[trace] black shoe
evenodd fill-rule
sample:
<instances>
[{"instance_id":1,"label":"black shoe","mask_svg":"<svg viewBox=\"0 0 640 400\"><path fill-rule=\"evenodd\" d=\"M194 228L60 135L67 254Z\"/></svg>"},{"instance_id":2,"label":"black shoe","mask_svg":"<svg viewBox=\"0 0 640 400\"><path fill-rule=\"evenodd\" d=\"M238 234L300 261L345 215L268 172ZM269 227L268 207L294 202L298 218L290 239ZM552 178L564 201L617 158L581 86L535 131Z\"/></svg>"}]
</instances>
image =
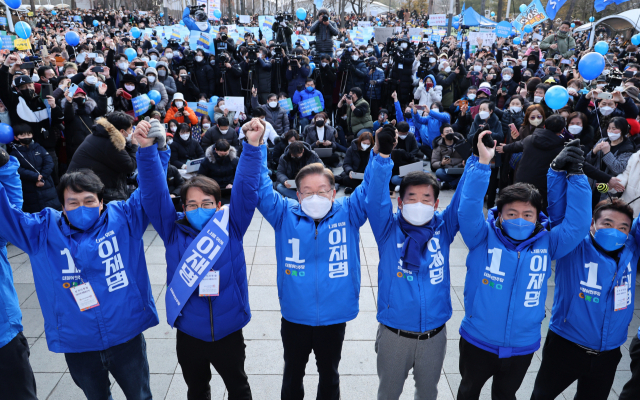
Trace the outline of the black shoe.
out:
<instances>
[{"instance_id":1,"label":"black shoe","mask_svg":"<svg viewBox=\"0 0 640 400\"><path fill-rule=\"evenodd\" d=\"M349 194L353 193L354 189L350 187L345 187L344 192L345 195L351 195Z\"/></svg>"}]
</instances>

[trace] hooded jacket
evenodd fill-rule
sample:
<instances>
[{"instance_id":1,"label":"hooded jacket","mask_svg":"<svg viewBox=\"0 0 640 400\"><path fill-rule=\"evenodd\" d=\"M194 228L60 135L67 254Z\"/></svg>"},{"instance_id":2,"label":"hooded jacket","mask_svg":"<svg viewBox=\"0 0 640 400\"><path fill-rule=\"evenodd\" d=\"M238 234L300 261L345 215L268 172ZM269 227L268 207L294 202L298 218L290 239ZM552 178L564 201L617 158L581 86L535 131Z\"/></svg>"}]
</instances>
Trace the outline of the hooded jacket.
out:
<instances>
[{"instance_id":1,"label":"hooded jacket","mask_svg":"<svg viewBox=\"0 0 640 400\"><path fill-rule=\"evenodd\" d=\"M433 146L433 141L441 135L440 128L443 123L450 123L450 116L448 113L431 110L426 117L422 117L417 113L413 113L413 121L418 128L418 132L421 137L421 143L427 144L429 147ZM425 138L425 130L421 127L426 125L427 129Z\"/></svg>"},{"instance_id":2,"label":"hooded jacket","mask_svg":"<svg viewBox=\"0 0 640 400\"><path fill-rule=\"evenodd\" d=\"M95 124L94 120L107 114L107 96L100 95L97 102L91 97L87 96L84 104L80 107L74 102L68 102L66 98L62 98L61 106L64 110L65 136L68 157L71 158L84 139L92 133L91 127Z\"/></svg>"},{"instance_id":3,"label":"hooded jacket","mask_svg":"<svg viewBox=\"0 0 640 400\"><path fill-rule=\"evenodd\" d=\"M106 203L113 200L126 200L129 196L126 180L128 175L136 171L136 160L135 156L138 146L128 143L121 133L105 118L97 119L92 129L92 134L86 137L75 153L68 167L69 172L85 168L89 168L98 175L105 186L104 198Z\"/></svg>"},{"instance_id":4,"label":"hooded jacket","mask_svg":"<svg viewBox=\"0 0 640 400\"><path fill-rule=\"evenodd\" d=\"M317 223L302 210L300 203L282 196L273 189L267 167L266 146L261 146L263 150L259 192L258 210L275 230L277 269L277 284L282 316L286 321L311 326L324 326L342 323L354 319L359 312L359 295L361 286L359 240L359 229L365 223L367 216L365 201L366 188L370 179L366 172L364 182L356 188L351 196L335 199L328 213L323 217Z\"/></svg>"},{"instance_id":5,"label":"hooded jacket","mask_svg":"<svg viewBox=\"0 0 640 400\"><path fill-rule=\"evenodd\" d=\"M10 153L20 162L20 167L18 170L22 184L22 188L24 203L22 208L24 212L34 213L38 213L46 207L50 207L56 209L60 209L60 204L58 198L56 188L52 176L54 165L51 157L43 147L32 141L29 146L16 145ZM38 188L36 185L39 175L43 177L44 186Z\"/></svg>"},{"instance_id":6,"label":"hooded jacket","mask_svg":"<svg viewBox=\"0 0 640 400\"><path fill-rule=\"evenodd\" d=\"M467 271L464 294L465 314L459 332L463 338L478 347L498 355L502 358L533 353L540 347L541 333L541 324L545 316L545 301L547 294L547 280L551 274L551 261L565 256L573 250L588 232L591 220L591 202L582 200L590 198L591 192L586 176L576 175L565 178L566 173L549 170L549 176L559 175L568 181L567 188L567 202L564 221L550 230L546 216L540 212L538 226L530 237L516 245L506 238L498 223L498 212L496 208L490 209L486 222L483 213L484 196L488 187L491 170L489 165L477 163L467 174L463 188L458 219L466 222L460 226L460 231L469 251L466 261Z\"/></svg>"},{"instance_id":7,"label":"hooded jacket","mask_svg":"<svg viewBox=\"0 0 640 400\"><path fill-rule=\"evenodd\" d=\"M358 148L357 141L353 140L346 152L343 164L343 169L346 176L348 176L350 172L364 172L367 165L363 162L366 158L367 164L370 157L368 157L369 153L367 150L363 151Z\"/></svg>"},{"instance_id":8,"label":"hooded jacket","mask_svg":"<svg viewBox=\"0 0 640 400\"><path fill-rule=\"evenodd\" d=\"M278 103L275 108L271 108L268 104L259 105L257 95L256 97L252 96L251 99L251 106L253 109L260 108L265 111L266 116L265 117L266 121L270 123L278 134L278 135L282 135L289 131L290 127L289 118L288 112L282 109Z\"/></svg>"},{"instance_id":9,"label":"hooded jacket","mask_svg":"<svg viewBox=\"0 0 640 400\"><path fill-rule=\"evenodd\" d=\"M574 55L576 47L576 42L571 32L564 34L564 37L561 37L560 34L556 33L548 35L544 40L540 42L539 48L544 51L547 51L545 58L552 58L554 55L559 54L564 58L567 59ZM553 44L558 44L556 49L549 47Z\"/></svg>"},{"instance_id":10,"label":"hooded jacket","mask_svg":"<svg viewBox=\"0 0 640 400\"><path fill-rule=\"evenodd\" d=\"M189 115L185 117L185 116L176 117L175 114L179 112L179 109L175 106L175 102L172 102L171 105L167 111L164 121L167 123L173 119L174 119L179 123L186 123L190 125L198 125L198 119L194 111L188 106L186 101L183 100L184 105L183 106L183 111L188 113Z\"/></svg>"},{"instance_id":11,"label":"hooded jacket","mask_svg":"<svg viewBox=\"0 0 640 400\"><path fill-rule=\"evenodd\" d=\"M436 85L436 78L430 74L426 76L431 79L434 84L434 86L427 91L426 86L418 86L415 90L414 95L414 99L417 100L419 105L426 105L429 109L434 102L442 102L442 93L443 89L441 85Z\"/></svg>"},{"instance_id":12,"label":"hooded jacket","mask_svg":"<svg viewBox=\"0 0 640 400\"><path fill-rule=\"evenodd\" d=\"M196 160L204 157L204 152L200 144L189 134L189 138L185 141L177 134L170 146L171 150L171 154L170 163L179 169L190 160Z\"/></svg>"},{"instance_id":13,"label":"hooded jacket","mask_svg":"<svg viewBox=\"0 0 640 400\"><path fill-rule=\"evenodd\" d=\"M200 144L205 151L210 147L215 145L219 139L225 139L229 144L237 150L240 150L241 145L239 140L238 135L235 130L230 127L224 135L220 130L218 125L216 125L211 127L206 131L204 136L203 136Z\"/></svg>"},{"instance_id":14,"label":"hooded jacket","mask_svg":"<svg viewBox=\"0 0 640 400\"><path fill-rule=\"evenodd\" d=\"M246 265L242 239L251 221L258 198L259 175L257 171L262 155L259 148L247 144L238 164L237 175L229 206L229 242L214 266L220 273L220 295L212 297L199 297L197 287L186 303L175 323L177 329L195 338L208 342L217 341L242 328L249 322L251 315L249 304ZM164 151L157 152L157 146L153 145L139 150L140 170L139 178L142 202L150 221L158 232L166 247L167 275L167 283L170 284L181 259L190 244L199 233L190 224L184 214L176 212L166 184L162 167L158 159L158 152L162 160Z\"/></svg>"},{"instance_id":15,"label":"hooded jacket","mask_svg":"<svg viewBox=\"0 0 640 400\"><path fill-rule=\"evenodd\" d=\"M622 346L627 339L629 325L633 317L635 296L637 264L640 257L640 249L638 245L640 224L636 218L623 247L617 252L618 259L614 258L600 247L590 233L583 238L577 247L556 262L554 299L549 328L558 335L581 346L598 351L608 351ZM549 178L549 203L548 212L553 227L565 220L567 180L557 175ZM614 311L614 291L616 286L626 286L628 291L626 309Z\"/></svg>"},{"instance_id":16,"label":"hooded jacket","mask_svg":"<svg viewBox=\"0 0 640 400\"><path fill-rule=\"evenodd\" d=\"M237 157L237 150L231 145L228 156L224 157L220 157L215 151L215 146L209 146L205 153L205 158L199 169L198 174L203 175L215 180L219 185L221 189L225 189L228 184L233 184L239 160Z\"/></svg>"},{"instance_id":17,"label":"hooded jacket","mask_svg":"<svg viewBox=\"0 0 640 400\"><path fill-rule=\"evenodd\" d=\"M300 169L309 164L315 163L319 163L323 164L321 160L311 148L309 144L302 142L305 148L301 158L295 159L290 155L289 146L286 147L284 153L279 160L277 170L277 181L283 185L287 180L294 179Z\"/></svg>"},{"instance_id":18,"label":"hooded jacket","mask_svg":"<svg viewBox=\"0 0 640 400\"><path fill-rule=\"evenodd\" d=\"M167 69L167 74L163 77L158 74L158 81L164 85L167 95L168 99L172 99L174 94L177 92L176 84L174 79L171 75L169 71L169 67L166 62L158 61L156 65L156 71L159 67L163 67Z\"/></svg>"},{"instance_id":19,"label":"hooded jacket","mask_svg":"<svg viewBox=\"0 0 640 400\"><path fill-rule=\"evenodd\" d=\"M145 75L152 73L156 77L156 81L152 83L150 82L146 85L150 92L152 90L157 90L160 94L160 102L156 103L155 108L159 111L163 113L169 102L169 97L167 94L167 90L162 83L158 79L158 71L152 67L146 68Z\"/></svg>"}]
</instances>

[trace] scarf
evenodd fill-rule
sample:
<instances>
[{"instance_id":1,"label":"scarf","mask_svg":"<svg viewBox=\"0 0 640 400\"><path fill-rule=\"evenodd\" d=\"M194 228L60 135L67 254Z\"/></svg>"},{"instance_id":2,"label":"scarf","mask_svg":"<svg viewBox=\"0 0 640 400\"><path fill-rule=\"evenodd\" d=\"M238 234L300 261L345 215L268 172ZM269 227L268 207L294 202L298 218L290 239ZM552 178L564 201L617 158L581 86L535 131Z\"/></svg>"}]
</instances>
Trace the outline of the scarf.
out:
<instances>
[{"instance_id":1,"label":"scarf","mask_svg":"<svg viewBox=\"0 0 640 400\"><path fill-rule=\"evenodd\" d=\"M402 249L401 258L404 268L411 271L419 271L421 262L421 258L424 248L432 237L436 226L435 217L424 226L414 226L405 220L401 213L400 214L398 220L402 231L405 235L405 241Z\"/></svg>"}]
</instances>

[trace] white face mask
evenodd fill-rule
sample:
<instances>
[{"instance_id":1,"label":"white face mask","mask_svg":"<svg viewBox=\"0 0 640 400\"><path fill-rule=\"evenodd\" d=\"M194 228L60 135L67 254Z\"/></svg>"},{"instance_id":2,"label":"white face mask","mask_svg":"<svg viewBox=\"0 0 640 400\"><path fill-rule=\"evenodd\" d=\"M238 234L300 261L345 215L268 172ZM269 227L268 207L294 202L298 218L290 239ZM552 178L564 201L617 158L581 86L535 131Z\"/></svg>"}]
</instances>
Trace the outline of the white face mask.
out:
<instances>
[{"instance_id":1,"label":"white face mask","mask_svg":"<svg viewBox=\"0 0 640 400\"><path fill-rule=\"evenodd\" d=\"M86 78L86 82L90 85L94 85L97 81L97 77L93 76L89 76Z\"/></svg>"},{"instance_id":2,"label":"white face mask","mask_svg":"<svg viewBox=\"0 0 640 400\"><path fill-rule=\"evenodd\" d=\"M223 134L223 135L227 133L228 131L228 129L223 129L225 130L219 129L221 134Z\"/></svg>"},{"instance_id":3,"label":"white face mask","mask_svg":"<svg viewBox=\"0 0 640 400\"><path fill-rule=\"evenodd\" d=\"M274 108L278 105L278 102L273 101L268 103L269 107Z\"/></svg>"},{"instance_id":4,"label":"white face mask","mask_svg":"<svg viewBox=\"0 0 640 400\"><path fill-rule=\"evenodd\" d=\"M147 79L149 83L154 83L156 79L156 77L154 76L148 76Z\"/></svg>"},{"instance_id":5,"label":"white face mask","mask_svg":"<svg viewBox=\"0 0 640 400\"><path fill-rule=\"evenodd\" d=\"M178 127L172 126L171 125L170 129L172 132L176 132L177 128Z\"/></svg>"},{"instance_id":6,"label":"white face mask","mask_svg":"<svg viewBox=\"0 0 640 400\"><path fill-rule=\"evenodd\" d=\"M143 57L140 59L144 62L147 62L151 60L147 57Z\"/></svg>"},{"instance_id":7,"label":"white face mask","mask_svg":"<svg viewBox=\"0 0 640 400\"><path fill-rule=\"evenodd\" d=\"M183 141L187 141L189 139L190 135L189 133L182 134L181 132L180 137Z\"/></svg>"},{"instance_id":8,"label":"white face mask","mask_svg":"<svg viewBox=\"0 0 640 400\"><path fill-rule=\"evenodd\" d=\"M182 101L177 101L176 100L175 105L177 108L182 108L184 104Z\"/></svg>"},{"instance_id":9,"label":"white face mask","mask_svg":"<svg viewBox=\"0 0 640 400\"><path fill-rule=\"evenodd\" d=\"M540 125L542 123L542 119L530 119L529 121L531 125L536 126Z\"/></svg>"},{"instance_id":10,"label":"white face mask","mask_svg":"<svg viewBox=\"0 0 640 400\"><path fill-rule=\"evenodd\" d=\"M204 129L208 129L210 128L210 124L208 123L206 124L202 124L202 128Z\"/></svg>"},{"instance_id":11,"label":"white face mask","mask_svg":"<svg viewBox=\"0 0 640 400\"><path fill-rule=\"evenodd\" d=\"M517 113L521 111L522 109L522 107L518 106L511 106L510 108L513 113Z\"/></svg>"},{"instance_id":12,"label":"white face mask","mask_svg":"<svg viewBox=\"0 0 640 400\"><path fill-rule=\"evenodd\" d=\"M125 85L125 89L129 92L131 92L135 90L135 85Z\"/></svg>"},{"instance_id":13,"label":"white face mask","mask_svg":"<svg viewBox=\"0 0 640 400\"><path fill-rule=\"evenodd\" d=\"M539 103L543 100L543 96L534 96L534 103L538 104Z\"/></svg>"},{"instance_id":14,"label":"white face mask","mask_svg":"<svg viewBox=\"0 0 640 400\"><path fill-rule=\"evenodd\" d=\"M32 81L36 83L39 82L39 76L37 74L33 74L32 77Z\"/></svg>"},{"instance_id":15,"label":"white face mask","mask_svg":"<svg viewBox=\"0 0 640 400\"><path fill-rule=\"evenodd\" d=\"M504 75L503 78L503 80L507 82L511 80L512 78L512 76L510 75Z\"/></svg>"},{"instance_id":16,"label":"white face mask","mask_svg":"<svg viewBox=\"0 0 640 400\"><path fill-rule=\"evenodd\" d=\"M606 132L608 133L608 136L611 141L615 141L619 139L621 137L621 133Z\"/></svg>"},{"instance_id":17,"label":"white face mask","mask_svg":"<svg viewBox=\"0 0 640 400\"><path fill-rule=\"evenodd\" d=\"M480 72L482 68L481 66L476 65L473 67L475 72Z\"/></svg>"},{"instance_id":18,"label":"white face mask","mask_svg":"<svg viewBox=\"0 0 640 400\"><path fill-rule=\"evenodd\" d=\"M404 140L408 137L406 136L410 136L408 134L406 135L398 135L398 138Z\"/></svg>"},{"instance_id":19,"label":"white face mask","mask_svg":"<svg viewBox=\"0 0 640 400\"><path fill-rule=\"evenodd\" d=\"M614 110L612 107L606 106L604 107L602 107L599 109L602 115L607 116L611 114Z\"/></svg>"},{"instance_id":20,"label":"white face mask","mask_svg":"<svg viewBox=\"0 0 640 400\"><path fill-rule=\"evenodd\" d=\"M575 135L580 133L583 129L583 127L578 125L571 125L568 127L568 131L572 134Z\"/></svg>"},{"instance_id":21,"label":"white face mask","mask_svg":"<svg viewBox=\"0 0 640 400\"><path fill-rule=\"evenodd\" d=\"M126 62L122 62L118 64L119 69L123 71L126 71L128 68L129 63L128 65Z\"/></svg>"},{"instance_id":22,"label":"white face mask","mask_svg":"<svg viewBox=\"0 0 640 400\"><path fill-rule=\"evenodd\" d=\"M164 55L166 56L165 57L169 59L172 59L173 57L173 53L168 53Z\"/></svg>"},{"instance_id":23,"label":"white face mask","mask_svg":"<svg viewBox=\"0 0 640 400\"><path fill-rule=\"evenodd\" d=\"M434 62L435 64L436 60L434 57L430 57L429 60L429 62L433 64Z\"/></svg>"},{"instance_id":24,"label":"white face mask","mask_svg":"<svg viewBox=\"0 0 640 400\"><path fill-rule=\"evenodd\" d=\"M388 64L389 63L383 63L381 64L382 68L387 68Z\"/></svg>"},{"instance_id":25,"label":"white face mask","mask_svg":"<svg viewBox=\"0 0 640 400\"><path fill-rule=\"evenodd\" d=\"M479 115L481 119L485 120L489 118L490 114L490 112L486 111L480 111L478 115Z\"/></svg>"},{"instance_id":26,"label":"white face mask","mask_svg":"<svg viewBox=\"0 0 640 400\"><path fill-rule=\"evenodd\" d=\"M310 217L315 220L322 219L331 209L332 205L332 201L326 197L317 195L313 195L302 200L301 205L302 211Z\"/></svg>"},{"instance_id":27,"label":"white face mask","mask_svg":"<svg viewBox=\"0 0 640 400\"><path fill-rule=\"evenodd\" d=\"M352 60L357 61L359 57L360 56L355 55L353 55L351 56Z\"/></svg>"},{"instance_id":28,"label":"white face mask","mask_svg":"<svg viewBox=\"0 0 640 400\"><path fill-rule=\"evenodd\" d=\"M74 74L69 74L65 76L70 79L74 76L76 75Z\"/></svg>"},{"instance_id":29,"label":"white face mask","mask_svg":"<svg viewBox=\"0 0 640 400\"><path fill-rule=\"evenodd\" d=\"M415 226L421 226L431 221L433 217L435 211L433 206L424 204L420 202L409 204L403 204L402 215L406 221Z\"/></svg>"},{"instance_id":30,"label":"white face mask","mask_svg":"<svg viewBox=\"0 0 640 400\"><path fill-rule=\"evenodd\" d=\"M363 150L367 150L370 146L370 144L361 144L361 146Z\"/></svg>"},{"instance_id":31,"label":"white face mask","mask_svg":"<svg viewBox=\"0 0 640 400\"><path fill-rule=\"evenodd\" d=\"M162 70L158 70L157 73L158 71L158 75L163 77L166 76L167 72L168 71Z\"/></svg>"},{"instance_id":32,"label":"white face mask","mask_svg":"<svg viewBox=\"0 0 640 400\"><path fill-rule=\"evenodd\" d=\"M326 67L328 64L329 63L322 62L321 65L322 67Z\"/></svg>"},{"instance_id":33,"label":"white face mask","mask_svg":"<svg viewBox=\"0 0 640 400\"><path fill-rule=\"evenodd\" d=\"M95 60L96 63L100 64L104 63L104 58L102 57L96 57Z\"/></svg>"},{"instance_id":34,"label":"white face mask","mask_svg":"<svg viewBox=\"0 0 640 400\"><path fill-rule=\"evenodd\" d=\"M203 57L201 56L196 56L195 59L196 62L201 62L203 61Z\"/></svg>"},{"instance_id":35,"label":"white face mask","mask_svg":"<svg viewBox=\"0 0 640 400\"><path fill-rule=\"evenodd\" d=\"M219 108L223 111L227 109L226 105L220 105Z\"/></svg>"},{"instance_id":36,"label":"white face mask","mask_svg":"<svg viewBox=\"0 0 640 400\"><path fill-rule=\"evenodd\" d=\"M468 100L473 100L471 101L475 100L476 96L476 94L469 94L466 96L470 99Z\"/></svg>"},{"instance_id":37,"label":"white face mask","mask_svg":"<svg viewBox=\"0 0 640 400\"><path fill-rule=\"evenodd\" d=\"M448 73L451 72L451 67L447 66L444 70L444 72Z\"/></svg>"},{"instance_id":38,"label":"white face mask","mask_svg":"<svg viewBox=\"0 0 640 400\"><path fill-rule=\"evenodd\" d=\"M150 56L151 60L152 60L156 61L158 57L156 55L152 55Z\"/></svg>"}]
</instances>

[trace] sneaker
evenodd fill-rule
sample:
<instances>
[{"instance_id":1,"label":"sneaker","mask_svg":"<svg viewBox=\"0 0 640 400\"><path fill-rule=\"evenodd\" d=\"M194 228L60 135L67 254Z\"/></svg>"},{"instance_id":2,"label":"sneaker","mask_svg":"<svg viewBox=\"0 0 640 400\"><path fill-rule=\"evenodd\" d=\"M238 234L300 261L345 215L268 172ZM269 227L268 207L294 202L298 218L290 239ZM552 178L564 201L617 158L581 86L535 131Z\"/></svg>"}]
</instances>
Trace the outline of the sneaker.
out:
<instances>
[{"instance_id":1,"label":"sneaker","mask_svg":"<svg viewBox=\"0 0 640 400\"><path fill-rule=\"evenodd\" d=\"M345 195L350 195L354 190L353 188L349 187L345 187L344 192Z\"/></svg>"}]
</instances>

